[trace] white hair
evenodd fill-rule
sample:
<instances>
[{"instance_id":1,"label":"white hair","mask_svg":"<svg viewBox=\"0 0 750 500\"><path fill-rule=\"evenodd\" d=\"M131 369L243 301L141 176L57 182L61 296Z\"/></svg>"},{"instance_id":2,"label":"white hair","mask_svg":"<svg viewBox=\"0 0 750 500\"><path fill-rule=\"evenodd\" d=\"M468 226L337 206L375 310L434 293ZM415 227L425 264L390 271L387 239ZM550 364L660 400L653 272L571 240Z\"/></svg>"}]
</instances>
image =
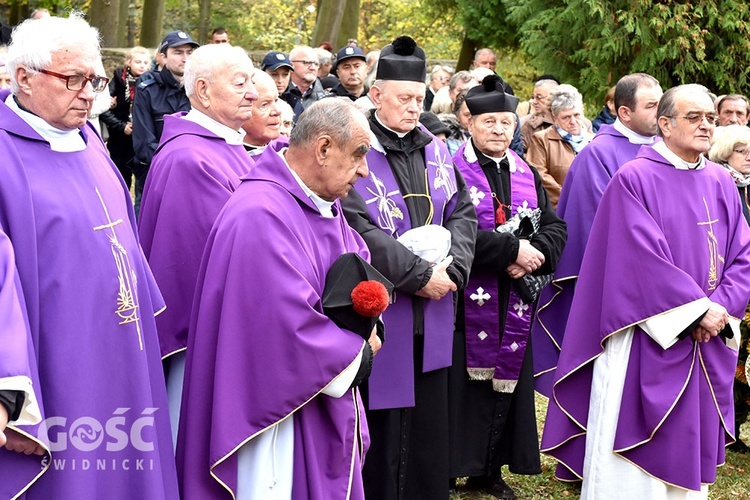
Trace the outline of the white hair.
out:
<instances>
[{"instance_id":1,"label":"white hair","mask_svg":"<svg viewBox=\"0 0 750 500\"><path fill-rule=\"evenodd\" d=\"M578 90L574 86L567 84L562 84L555 87L550 93L550 109L553 116L557 116L561 111L583 106L582 96Z\"/></svg>"},{"instance_id":2,"label":"white hair","mask_svg":"<svg viewBox=\"0 0 750 500\"><path fill-rule=\"evenodd\" d=\"M32 71L37 71L48 68L52 62L52 54L65 49L75 49L96 62L101 60L100 51L100 38L99 31L87 23L81 12L72 12L68 18L56 17L50 17L39 19L28 19L16 27L13 32L12 42L9 47L6 62L11 78L11 89L14 94L18 94L19 88L15 78L16 69L21 65Z\"/></svg>"},{"instance_id":3,"label":"white hair","mask_svg":"<svg viewBox=\"0 0 750 500\"><path fill-rule=\"evenodd\" d=\"M225 67L229 64L245 61L249 62L252 69L252 62L244 49L238 46L232 46L228 44L206 44L194 50L186 62L183 78L183 84L186 94L189 98L194 95L196 82L201 78L211 83L213 82L213 75L219 69Z\"/></svg>"}]
</instances>

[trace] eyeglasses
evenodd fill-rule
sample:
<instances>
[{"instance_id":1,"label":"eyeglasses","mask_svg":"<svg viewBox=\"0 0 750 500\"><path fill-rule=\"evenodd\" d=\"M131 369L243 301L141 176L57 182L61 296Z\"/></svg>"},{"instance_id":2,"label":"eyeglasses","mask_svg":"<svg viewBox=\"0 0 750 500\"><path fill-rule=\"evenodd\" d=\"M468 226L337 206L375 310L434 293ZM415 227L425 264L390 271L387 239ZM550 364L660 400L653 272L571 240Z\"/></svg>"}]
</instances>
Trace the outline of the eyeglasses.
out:
<instances>
[{"instance_id":1,"label":"eyeglasses","mask_svg":"<svg viewBox=\"0 0 750 500\"><path fill-rule=\"evenodd\" d=\"M750 148L740 148L736 149L733 149L733 152L739 154L743 156L747 156L750 155Z\"/></svg>"},{"instance_id":2,"label":"eyeglasses","mask_svg":"<svg viewBox=\"0 0 750 500\"><path fill-rule=\"evenodd\" d=\"M696 125L702 122L703 118L707 120L710 125L715 125L717 120L717 115L714 113L690 113L689 115L676 117L672 116L668 116L668 118L681 118L685 120L692 125Z\"/></svg>"},{"instance_id":3,"label":"eyeglasses","mask_svg":"<svg viewBox=\"0 0 750 500\"><path fill-rule=\"evenodd\" d=\"M84 89L87 82L91 82L92 87L94 92L98 93L103 91L107 86L109 79L105 77L98 76L88 77L80 74L72 75L66 75L42 69L38 72L66 81L66 88L71 91L79 91Z\"/></svg>"},{"instance_id":4,"label":"eyeglasses","mask_svg":"<svg viewBox=\"0 0 750 500\"><path fill-rule=\"evenodd\" d=\"M300 60L291 60L292 63L300 63L311 67L316 66L320 66L320 64L318 61Z\"/></svg>"}]
</instances>

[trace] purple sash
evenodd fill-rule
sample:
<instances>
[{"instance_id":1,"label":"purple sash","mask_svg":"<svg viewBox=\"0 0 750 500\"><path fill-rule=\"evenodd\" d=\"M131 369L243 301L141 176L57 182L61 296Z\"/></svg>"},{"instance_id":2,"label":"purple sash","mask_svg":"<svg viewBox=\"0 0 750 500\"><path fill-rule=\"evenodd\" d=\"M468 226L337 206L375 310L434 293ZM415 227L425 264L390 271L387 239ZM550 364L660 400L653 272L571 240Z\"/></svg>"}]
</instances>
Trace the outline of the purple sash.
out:
<instances>
[{"instance_id":1,"label":"purple sash","mask_svg":"<svg viewBox=\"0 0 750 500\"><path fill-rule=\"evenodd\" d=\"M394 303L390 305L383 315L387 331L387 340L375 359L369 381L369 410L409 407L415 406L414 386L413 319L412 296L396 291ZM371 220L383 231L395 238L412 228L408 210L385 154L373 147L367 156L370 175L358 181L355 188L366 202ZM425 300L423 308L424 314L424 347L422 371L427 372L450 366L452 362L452 340L454 325L454 307L452 294L440 300ZM432 223L441 225L455 208L457 191L455 170L446 147L441 141L433 140L424 150L427 178L427 187L434 210Z\"/></svg>"},{"instance_id":2,"label":"purple sash","mask_svg":"<svg viewBox=\"0 0 750 500\"><path fill-rule=\"evenodd\" d=\"M516 386L525 352L533 314L533 303L525 303L512 285L510 289L508 307L505 315L505 325L501 341L498 281L497 273L472 271L469 282L464 292L467 370L471 380L492 380L494 391L512 393ZM466 142L452 158L466 180L477 215L479 230L495 231L495 210L492 198L492 190L478 161L469 162L463 153L471 142ZM507 150L510 166L511 198L511 217L520 211L537 209L538 203L533 172L512 150Z\"/></svg>"}]
</instances>

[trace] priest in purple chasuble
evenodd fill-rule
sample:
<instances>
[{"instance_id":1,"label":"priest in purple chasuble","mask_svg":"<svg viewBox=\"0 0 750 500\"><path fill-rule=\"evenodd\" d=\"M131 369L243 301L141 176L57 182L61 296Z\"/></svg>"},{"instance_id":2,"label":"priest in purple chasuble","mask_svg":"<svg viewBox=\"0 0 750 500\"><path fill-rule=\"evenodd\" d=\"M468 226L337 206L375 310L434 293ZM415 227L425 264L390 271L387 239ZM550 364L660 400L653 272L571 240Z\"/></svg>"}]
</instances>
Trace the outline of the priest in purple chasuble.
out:
<instances>
[{"instance_id":1,"label":"priest in purple chasuble","mask_svg":"<svg viewBox=\"0 0 750 500\"><path fill-rule=\"evenodd\" d=\"M347 220L362 236L371 251L373 266L395 285L395 301L384 314L386 341L373 366L373 372L363 392L373 444L364 469L366 496L379 499L448 499L448 441L447 368L451 365L454 322L454 291L464 288L472 261L476 228L474 208L462 177L454 167L445 145L419 125L418 119L425 92L426 65L424 52L410 37L402 36L381 50L375 82L368 95L377 108L368 117L371 133L371 149L367 157L370 173L342 203Z\"/></svg>"},{"instance_id":2,"label":"priest in purple chasuble","mask_svg":"<svg viewBox=\"0 0 750 500\"><path fill-rule=\"evenodd\" d=\"M651 145L657 138L656 110L662 91L657 80L651 76L643 73L634 73L623 77L618 81L615 91L615 104L617 111L617 118L614 124L601 126L596 136L574 159L568 172L556 210L558 215L567 223L568 239L555 272L552 284L544 289L540 296L538 309L532 328L534 351L535 389L547 397L551 394L552 383L578 274L592 223L603 192L615 172L625 163L633 159L642 145Z\"/></svg>"},{"instance_id":3,"label":"priest in purple chasuble","mask_svg":"<svg viewBox=\"0 0 750 500\"><path fill-rule=\"evenodd\" d=\"M641 149L636 158L619 169L605 191L590 233L565 334L542 439L542 449L559 460L558 476L567 480L583 479L582 498L707 498L708 486L715 481L717 467L725 462L725 446L734 442L733 382L740 331L738 327L750 294L750 232L744 219L734 183L721 167L705 159L714 130L715 112L708 91L700 85L684 85L667 90L659 102L657 117L662 142Z\"/></svg>"},{"instance_id":4,"label":"priest in purple chasuble","mask_svg":"<svg viewBox=\"0 0 750 500\"><path fill-rule=\"evenodd\" d=\"M314 104L303 113L292 132L289 148L279 152L267 147L220 213L208 238L197 282L196 299L189 333L184 392L177 448L178 470L182 499L364 499L361 471L369 441L364 413L357 386L369 375L373 354L381 345L374 334L367 342L354 332L339 327L323 313L321 300L328 271L339 256L350 251L370 257L362 238L346 224L338 199L344 198L358 179L367 175L366 155L370 140L366 119L349 101L326 99Z\"/></svg>"},{"instance_id":5,"label":"priest in purple chasuble","mask_svg":"<svg viewBox=\"0 0 750 500\"><path fill-rule=\"evenodd\" d=\"M8 442L0 451L0 498L51 499L112 498L174 499L178 495L165 390L154 317L165 306L139 246L130 196L98 133L86 122L95 94L106 89L107 78L98 75L96 68L101 67L98 32L77 15L26 21L16 28L8 54L13 90L0 92L0 147L3 171L0 193L0 426ZM11 421L5 429L7 412Z\"/></svg>"},{"instance_id":6,"label":"priest in purple chasuble","mask_svg":"<svg viewBox=\"0 0 750 500\"><path fill-rule=\"evenodd\" d=\"M186 93L191 103L191 111L164 116L164 131L152 162L143 195L138 222L139 234L144 251L168 308L156 318L162 357L165 361L173 437L176 441L189 323L200 262L204 247L215 218L238 184L240 176L248 172L253 163L242 146L244 132L241 127L251 114L252 106L258 95L251 80L252 62L242 49L224 44L209 44L195 50L186 64L184 81Z\"/></svg>"},{"instance_id":7,"label":"priest in purple chasuble","mask_svg":"<svg viewBox=\"0 0 750 500\"><path fill-rule=\"evenodd\" d=\"M537 171L528 165L509 148L516 122L515 111L519 99L504 93L501 79L491 74L466 94L466 103L471 114L469 126L471 137L454 156L454 161L465 180L477 213L478 225L475 255L468 284L459 298L453 365L450 372L450 438L451 478L468 476L467 489L490 493L500 498L513 498L513 492L501 478L501 466L508 465L511 472L522 474L537 474L541 472L535 414L531 343L529 339L536 298L524 286L523 280L552 274L566 241L565 223L555 214ZM526 232L508 230L534 220L535 230Z\"/></svg>"}]
</instances>

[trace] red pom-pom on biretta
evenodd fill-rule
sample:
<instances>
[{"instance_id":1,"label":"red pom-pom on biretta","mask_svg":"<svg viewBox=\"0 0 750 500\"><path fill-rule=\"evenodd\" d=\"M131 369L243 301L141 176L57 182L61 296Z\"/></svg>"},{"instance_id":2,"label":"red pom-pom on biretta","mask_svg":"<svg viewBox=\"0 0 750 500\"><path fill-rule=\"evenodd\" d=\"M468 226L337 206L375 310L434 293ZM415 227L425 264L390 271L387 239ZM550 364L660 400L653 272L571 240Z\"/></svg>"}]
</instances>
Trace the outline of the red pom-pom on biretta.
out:
<instances>
[{"instance_id":1,"label":"red pom-pom on biretta","mask_svg":"<svg viewBox=\"0 0 750 500\"><path fill-rule=\"evenodd\" d=\"M377 317L384 312L389 303L389 296L386 287L380 282L375 280L361 281L351 292L352 305L354 310L359 314L366 317Z\"/></svg>"}]
</instances>

